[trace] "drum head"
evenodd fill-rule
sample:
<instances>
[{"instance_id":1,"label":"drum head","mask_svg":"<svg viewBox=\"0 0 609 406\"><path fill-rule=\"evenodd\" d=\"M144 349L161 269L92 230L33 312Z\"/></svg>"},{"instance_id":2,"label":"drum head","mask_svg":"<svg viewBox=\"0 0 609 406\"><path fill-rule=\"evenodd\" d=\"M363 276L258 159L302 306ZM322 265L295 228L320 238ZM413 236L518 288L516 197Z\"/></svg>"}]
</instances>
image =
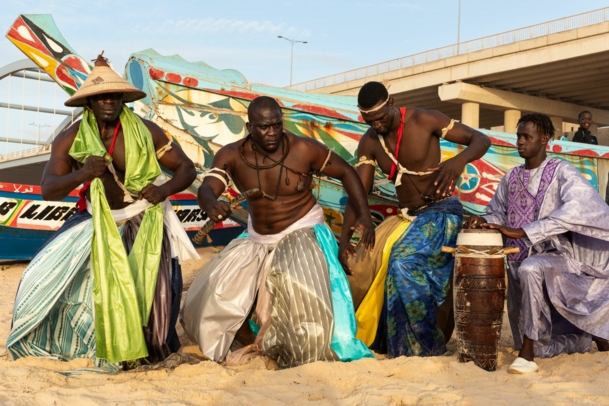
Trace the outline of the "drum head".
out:
<instances>
[{"instance_id":1,"label":"drum head","mask_svg":"<svg viewBox=\"0 0 609 406\"><path fill-rule=\"evenodd\" d=\"M475 249L481 249L479 247L490 247L488 249L495 247L503 248L504 247L502 234L498 230L486 229L463 229L459 234L457 238L457 246L464 246Z\"/></svg>"}]
</instances>

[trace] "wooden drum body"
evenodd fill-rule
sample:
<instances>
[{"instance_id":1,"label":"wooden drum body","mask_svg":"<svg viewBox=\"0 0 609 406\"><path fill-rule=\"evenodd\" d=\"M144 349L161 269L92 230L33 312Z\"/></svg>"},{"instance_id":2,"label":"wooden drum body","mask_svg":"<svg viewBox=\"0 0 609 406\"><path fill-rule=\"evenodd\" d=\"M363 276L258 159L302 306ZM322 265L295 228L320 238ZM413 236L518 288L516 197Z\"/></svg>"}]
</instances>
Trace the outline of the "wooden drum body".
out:
<instances>
[{"instance_id":1,"label":"wooden drum body","mask_svg":"<svg viewBox=\"0 0 609 406\"><path fill-rule=\"evenodd\" d=\"M460 253L455 254L454 283L454 302L456 331L458 346L458 358L460 362L467 362L472 361L479 367L488 371L496 370L498 353L497 348L501 333L505 295L505 266L503 254L491 255L473 252L468 254ZM478 251L487 251L493 248L503 248L503 243L501 235L497 230L464 230L458 236L457 245Z\"/></svg>"}]
</instances>

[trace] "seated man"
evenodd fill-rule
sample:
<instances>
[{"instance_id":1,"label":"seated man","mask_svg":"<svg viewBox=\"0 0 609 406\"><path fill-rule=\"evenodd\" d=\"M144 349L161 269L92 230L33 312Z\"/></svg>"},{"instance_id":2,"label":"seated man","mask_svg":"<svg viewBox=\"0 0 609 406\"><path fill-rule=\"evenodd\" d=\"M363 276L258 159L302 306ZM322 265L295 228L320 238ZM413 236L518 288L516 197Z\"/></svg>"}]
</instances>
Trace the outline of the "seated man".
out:
<instances>
[{"instance_id":1,"label":"seated man","mask_svg":"<svg viewBox=\"0 0 609 406\"><path fill-rule=\"evenodd\" d=\"M559 354L590 351L593 338L597 343L599 350L608 349L606 340L609 334L609 209L599 194L583 176L568 162L546 157L546 145L555 132L550 117L542 114L527 114L519 120L517 131L518 154L524 159L526 164L510 169L502 179L493 198L486 208L487 215L483 217L472 216L465 226L469 228L485 227L499 230L507 239L507 245L519 247L521 253L508 255L508 314L516 348L521 350L508 372L518 374L537 371L538 367L533 357L552 357Z\"/></svg>"},{"instance_id":2,"label":"seated man","mask_svg":"<svg viewBox=\"0 0 609 406\"><path fill-rule=\"evenodd\" d=\"M56 137L42 179L42 195L47 200L62 200L74 189L84 183L77 206L80 212L69 218L60 230L51 237L24 271L14 304L12 328L6 346L10 359L32 356L60 359L91 358L96 366L110 372L118 370L121 361L137 361L144 357L149 362L161 361L181 347L175 330L181 298L182 284L180 264L182 260L198 257L167 198L187 188L196 177L194 165L177 145L172 146L164 132L156 125L137 116L123 104L143 98L145 94L115 73L100 54L92 72L77 92L66 102L66 106L84 106L83 118ZM173 172L173 178L164 184L156 180L161 173L159 163Z\"/></svg>"},{"instance_id":3,"label":"seated man","mask_svg":"<svg viewBox=\"0 0 609 406\"><path fill-rule=\"evenodd\" d=\"M262 96L252 101L249 107L247 128L250 134L244 139L225 146L216 153L212 166L199 190L198 203L212 220L221 221L232 213L226 202L217 200L231 180L240 191L260 190L248 199L249 221L246 235L233 241L201 270L187 292L181 317L181 322L188 337L197 342L203 354L210 359L219 362L224 361L239 330L239 345L248 344L248 336L254 343L230 354L227 364L245 363L252 355L264 354L276 360L281 367L290 367L321 360L352 360L372 355L362 342L355 339L355 317L348 282L337 259L338 248L332 233L324 221L324 215L313 194L313 171L341 180L358 213L357 226L362 226L365 246L373 246L374 235L366 194L353 169L342 159L316 140L296 136L283 130L282 112L277 102L270 97ZM261 328L254 340L248 319L255 301L255 320Z\"/></svg>"},{"instance_id":4,"label":"seated man","mask_svg":"<svg viewBox=\"0 0 609 406\"><path fill-rule=\"evenodd\" d=\"M394 106L386 88L379 82L369 82L363 86L358 95L358 104L363 118L371 127L359 141L357 170L365 189L370 190L374 177L376 164L395 184L401 213L385 220L376 230L376 248L370 253L358 252L356 257L347 258L349 253L355 254L350 242L354 220L353 207L349 201L345 212L341 245L341 261L348 273L354 273L351 279L355 302L360 304L356 314L358 321L358 337L378 351L386 352L392 356L431 356L444 354L454 326L451 291L452 257L441 252L441 247L454 245L461 226L463 211L461 203L451 195L466 164L484 155L491 143L488 137L437 112L412 107L399 109ZM440 138L467 146L461 153L441 163Z\"/></svg>"}]
</instances>

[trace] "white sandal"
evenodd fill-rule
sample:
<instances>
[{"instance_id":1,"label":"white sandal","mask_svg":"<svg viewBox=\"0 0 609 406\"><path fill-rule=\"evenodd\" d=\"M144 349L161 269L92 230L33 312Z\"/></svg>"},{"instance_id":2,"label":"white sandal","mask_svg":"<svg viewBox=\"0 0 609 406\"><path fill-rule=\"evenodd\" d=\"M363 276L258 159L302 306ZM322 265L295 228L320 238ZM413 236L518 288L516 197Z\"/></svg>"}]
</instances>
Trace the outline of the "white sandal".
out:
<instances>
[{"instance_id":1,"label":"white sandal","mask_svg":"<svg viewBox=\"0 0 609 406\"><path fill-rule=\"evenodd\" d=\"M523 374L530 373L538 371L538 365L533 361L527 361L525 358L517 357L508 369L508 373L515 374Z\"/></svg>"}]
</instances>

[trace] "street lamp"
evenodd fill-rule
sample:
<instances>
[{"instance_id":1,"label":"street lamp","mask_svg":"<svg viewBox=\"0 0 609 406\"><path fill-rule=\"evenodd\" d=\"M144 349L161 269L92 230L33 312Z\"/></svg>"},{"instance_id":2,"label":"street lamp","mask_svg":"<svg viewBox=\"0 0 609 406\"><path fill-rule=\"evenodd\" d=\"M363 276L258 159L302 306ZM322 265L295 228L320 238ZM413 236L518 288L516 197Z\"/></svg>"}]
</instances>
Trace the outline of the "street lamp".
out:
<instances>
[{"instance_id":1,"label":"street lamp","mask_svg":"<svg viewBox=\"0 0 609 406\"><path fill-rule=\"evenodd\" d=\"M282 36L278 36L278 38L284 39L290 42L291 44L291 54L290 73L290 88L292 85L292 74L293 58L293 54L294 44L297 43L301 43L305 44L308 42L306 41L293 40Z\"/></svg>"},{"instance_id":2,"label":"street lamp","mask_svg":"<svg viewBox=\"0 0 609 406\"><path fill-rule=\"evenodd\" d=\"M460 53L460 33L461 13L461 0L459 0L458 3L458 23L457 42L457 55L461 54Z\"/></svg>"}]
</instances>

